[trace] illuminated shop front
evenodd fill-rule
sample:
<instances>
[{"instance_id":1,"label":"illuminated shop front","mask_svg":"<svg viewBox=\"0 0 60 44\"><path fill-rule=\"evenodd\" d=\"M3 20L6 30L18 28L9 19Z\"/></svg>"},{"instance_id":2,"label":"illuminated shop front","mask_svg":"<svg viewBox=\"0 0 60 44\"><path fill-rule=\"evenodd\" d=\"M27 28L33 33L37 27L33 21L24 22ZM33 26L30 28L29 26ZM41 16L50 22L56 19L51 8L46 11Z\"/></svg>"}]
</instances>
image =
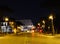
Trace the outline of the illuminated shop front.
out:
<instances>
[{"instance_id":1,"label":"illuminated shop front","mask_svg":"<svg viewBox=\"0 0 60 44\"><path fill-rule=\"evenodd\" d=\"M1 23L0 27L1 25L1 30L2 34L4 32L12 32L12 28L10 27L8 22L1 22L0 25Z\"/></svg>"}]
</instances>

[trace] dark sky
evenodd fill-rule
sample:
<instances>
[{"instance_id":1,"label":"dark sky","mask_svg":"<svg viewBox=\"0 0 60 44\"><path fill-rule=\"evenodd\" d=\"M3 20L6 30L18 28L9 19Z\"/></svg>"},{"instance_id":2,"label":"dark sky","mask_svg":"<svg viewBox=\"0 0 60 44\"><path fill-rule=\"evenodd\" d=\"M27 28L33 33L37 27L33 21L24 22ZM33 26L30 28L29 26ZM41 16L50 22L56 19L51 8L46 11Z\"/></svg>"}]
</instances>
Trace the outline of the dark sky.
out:
<instances>
[{"instance_id":1,"label":"dark sky","mask_svg":"<svg viewBox=\"0 0 60 44\"><path fill-rule=\"evenodd\" d=\"M30 1L32 0L28 1L30 0L27 1L21 0L22 1L18 0L7 0L3 1L4 0L0 1L0 5L7 5L8 7L13 9L14 11L15 12L11 14L9 13L5 14L5 16L8 15L6 16L10 16L16 19L33 19L31 20L38 22L36 21L40 19L40 17L47 17L52 11L57 15L55 16L59 16L60 12L60 2L59 4L60 1L56 1L48 0L39 0L41 1L36 0L32 1L34 0ZM58 17L58 19L59 19L59 18Z\"/></svg>"},{"instance_id":2,"label":"dark sky","mask_svg":"<svg viewBox=\"0 0 60 44\"><path fill-rule=\"evenodd\" d=\"M49 12L48 12L49 10L47 8L40 8L40 6L41 4L40 3L44 2L44 0L41 0L41 1L24 1L25 0L19 1L19 0L14 0L13 2L12 0L9 1L4 1L4 2L2 0L1 5L7 5L9 8L12 8L14 11L13 15L10 15L10 16L13 16L16 17L18 20L19 18L23 18L24 19L24 18L34 18L34 19L40 17L40 16L46 16L46 14L48 14ZM9 16L9 15L8 16Z\"/></svg>"}]
</instances>

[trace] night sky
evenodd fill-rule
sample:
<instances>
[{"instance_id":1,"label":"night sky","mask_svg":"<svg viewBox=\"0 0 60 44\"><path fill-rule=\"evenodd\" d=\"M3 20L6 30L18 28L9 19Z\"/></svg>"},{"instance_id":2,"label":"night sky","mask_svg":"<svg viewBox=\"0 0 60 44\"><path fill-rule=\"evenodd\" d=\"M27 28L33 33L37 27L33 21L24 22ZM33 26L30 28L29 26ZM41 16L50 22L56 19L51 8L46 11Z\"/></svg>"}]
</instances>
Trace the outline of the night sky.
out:
<instances>
[{"instance_id":1,"label":"night sky","mask_svg":"<svg viewBox=\"0 0 60 44\"><path fill-rule=\"evenodd\" d=\"M7 5L8 7L13 9L14 11L13 15L7 15L9 16L13 16L17 18L17 19L21 18L20 19L24 18L22 19L26 18L30 18L33 19L31 18L35 19L42 16L48 16L46 15L50 12L47 11L50 11L46 8L40 8L40 5L42 4L39 4L44 2L44 0L38 1L23 1L25 0L21 1L17 0L13 1L11 0L9 1L5 1L3 2L2 0L1 5Z\"/></svg>"},{"instance_id":2,"label":"night sky","mask_svg":"<svg viewBox=\"0 0 60 44\"><path fill-rule=\"evenodd\" d=\"M59 19L57 20L56 21L58 22L59 25L60 20L59 23L58 20L59 20L60 10L60 2L59 4L60 1L56 1L48 0L39 0L41 1L35 0L33 1L29 0L31 1L27 1L21 0L22 1L18 0L10 0L2 1L4 0L0 1L0 5L1 5L5 6L6 5L10 8L12 8L14 12L12 14L8 13L4 14L4 16L10 16L16 19L32 19L32 21L36 22L41 19L39 18L42 17L47 17L51 12L54 13L55 13L56 19L57 19Z\"/></svg>"}]
</instances>

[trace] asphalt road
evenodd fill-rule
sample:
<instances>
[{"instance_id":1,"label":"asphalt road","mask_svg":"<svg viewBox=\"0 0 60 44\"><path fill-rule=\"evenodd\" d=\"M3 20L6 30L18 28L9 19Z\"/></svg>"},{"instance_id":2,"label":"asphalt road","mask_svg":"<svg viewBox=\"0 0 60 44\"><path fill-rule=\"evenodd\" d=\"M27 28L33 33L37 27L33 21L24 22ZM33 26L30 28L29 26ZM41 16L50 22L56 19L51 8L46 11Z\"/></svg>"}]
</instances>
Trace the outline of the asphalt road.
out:
<instances>
[{"instance_id":1,"label":"asphalt road","mask_svg":"<svg viewBox=\"0 0 60 44\"><path fill-rule=\"evenodd\" d=\"M15 35L7 35L0 37L0 44L60 44L60 38L58 37L51 36L45 35L47 36L40 34L36 34L24 33L25 34Z\"/></svg>"}]
</instances>

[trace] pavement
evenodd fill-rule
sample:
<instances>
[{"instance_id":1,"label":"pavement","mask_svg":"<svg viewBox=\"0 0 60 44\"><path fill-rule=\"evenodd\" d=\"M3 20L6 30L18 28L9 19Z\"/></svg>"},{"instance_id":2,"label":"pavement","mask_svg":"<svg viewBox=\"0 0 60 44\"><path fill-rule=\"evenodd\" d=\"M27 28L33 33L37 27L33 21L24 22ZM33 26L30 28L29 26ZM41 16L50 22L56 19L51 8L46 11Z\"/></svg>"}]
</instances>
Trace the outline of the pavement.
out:
<instances>
[{"instance_id":1,"label":"pavement","mask_svg":"<svg viewBox=\"0 0 60 44\"><path fill-rule=\"evenodd\" d=\"M11 34L0 34L0 38L2 36L7 36L5 35L12 36L29 36L40 37L38 36L47 37L60 37L60 34L56 34L54 35L50 34L38 33L33 33L21 32L22 33L14 34L15 33Z\"/></svg>"},{"instance_id":2,"label":"pavement","mask_svg":"<svg viewBox=\"0 0 60 44\"><path fill-rule=\"evenodd\" d=\"M60 37L59 39L60 35L60 34L57 34L54 36L47 34L34 33L18 33L20 34L15 35L17 34L8 34L0 37L0 44L60 44Z\"/></svg>"}]
</instances>

